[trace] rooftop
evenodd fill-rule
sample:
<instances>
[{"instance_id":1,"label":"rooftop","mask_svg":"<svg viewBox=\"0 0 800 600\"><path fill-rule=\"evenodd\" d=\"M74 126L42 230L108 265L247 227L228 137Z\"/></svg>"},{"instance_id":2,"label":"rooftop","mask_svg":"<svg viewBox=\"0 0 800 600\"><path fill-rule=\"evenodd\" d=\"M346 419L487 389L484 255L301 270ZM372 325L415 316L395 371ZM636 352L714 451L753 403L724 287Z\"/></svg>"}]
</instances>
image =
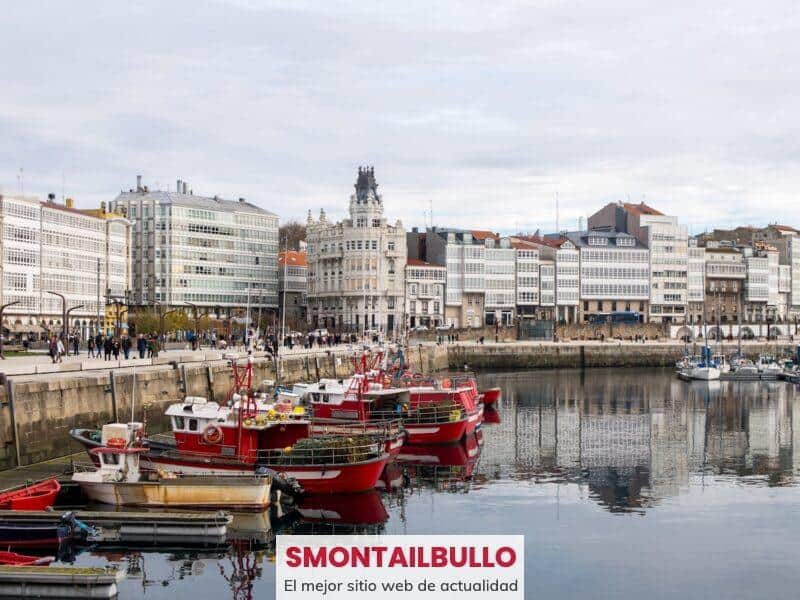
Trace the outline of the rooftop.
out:
<instances>
[{"instance_id":1,"label":"rooftop","mask_svg":"<svg viewBox=\"0 0 800 600\"><path fill-rule=\"evenodd\" d=\"M145 191L122 191L115 201L134 200L140 198L154 199L158 204L168 204L185 207L221 211L277 216L273 213L248 202L243 198L236 200L229 200L218 197L209 197L187 193L158 190L149 190Z\"/></svg>"},{"instance_id":2,"label":"rooftop","mask_svg":"<svg viewBox=\"0 0 800 600\"><path fill-rule=\"evenodd\" d=\"M663 216L663 213L651 207L643 202L638 203L640 204L626 203L621 203L621 204L625 211L629 212L635 215L644 215Z\"/></svg>"},{"instance_id":3,"label":"rooftop","mask_svg":"<svg viewBox=\"0 0 800 600\"><path fill-rule=\"evenodd\" d=\"M647 247L633 236L629 234L608 228L609 229L595 229L586 231L572 232L567 232L566 237L577 247L586 247L590 246L588 239L597 237L607 238L609 243L608 245L631 250L643 250ZM630 241L623 246L619 244L617 241L623 239Z\"/></svg>"}]
</instances>

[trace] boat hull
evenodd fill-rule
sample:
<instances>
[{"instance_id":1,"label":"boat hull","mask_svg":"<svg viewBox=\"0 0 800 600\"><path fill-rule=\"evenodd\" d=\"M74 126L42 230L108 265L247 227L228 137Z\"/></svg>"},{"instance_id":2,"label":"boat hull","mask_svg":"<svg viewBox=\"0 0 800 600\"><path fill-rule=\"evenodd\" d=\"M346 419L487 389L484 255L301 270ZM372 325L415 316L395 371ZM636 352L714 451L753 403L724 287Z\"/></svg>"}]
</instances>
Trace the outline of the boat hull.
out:
<instances>
[{"instance_id":1,"label":"boat hull","mask_svg":"<svg viewBox=\"0 0 800 600\"><path fill-rule=\"evenodd\" d=\"M238 482L234 478L212 477L178 479L153 482L118 482L82 480L79 473L72 479L78 483L89 499L94 501L117 506L228 508L249 509L262 509L270 505L271 478L244 478Z\"/></svg>"},{"instance_id":2,"label":"boat hull","mask_svg":"<svg viewBox=\"0 0 800 600\"><path fill-rule=\"evenodd\" d=\"M406 424L405 426L408 436L407 443L411 445L418 445L445 444L458 442L466 435L469 429L469 417L457 421L442 423L420 424Z\"/></svg>"},{"instance_id":3,"label":"boat hull","mask_svg":"<svg viewBox=\"0 0 800 600\"><path fill-rule=\"evenodd\" d=\"M6 492L0 495L0 510L35 511L45 510L53 505L61 488L59 483L55 478Z\"/></svg>"},{"instance_id":4,"label":"boat hull","mask_svg":"<svg viewBox=\"0 0 800 600\"><path fill-rule=\"evenodd\" d=\"M266 466L278 473L295 479L307 494L333 494L361 492L375 488L382 471L391 456L387 452L380 456L371 460L354 463L324 465L281 465L271 464ZM161 466L172 472L187 475L251 475L255 469L254 465L234 460L228 461L211 460L180 453L167 456L155 454L142 456L142 469L155 469Z\"/></svg>"},{"instance_id":5,"label":"boat hull","mask_svg":"<svg viewBox=\"0 0 800 600\"><path fill-rule=\"evenodd\" d=\"M501 387L492 387L494 388L489 388L483 391L481 395L481 398L485 406L492 406L496 404L499 400L501 396Z\"/></svg>"},{"instance_id":6,"label":"boat hull","mask_svg":"<svg viewBox=\"0 0 800 600\"><path fill-rule=\"evenodd\" d=\"M62 542L71 537L71 527L61 524L15 524L0 524L0 545L3 549L16 548L56 548Z\"/></svg>"}]
</instances>

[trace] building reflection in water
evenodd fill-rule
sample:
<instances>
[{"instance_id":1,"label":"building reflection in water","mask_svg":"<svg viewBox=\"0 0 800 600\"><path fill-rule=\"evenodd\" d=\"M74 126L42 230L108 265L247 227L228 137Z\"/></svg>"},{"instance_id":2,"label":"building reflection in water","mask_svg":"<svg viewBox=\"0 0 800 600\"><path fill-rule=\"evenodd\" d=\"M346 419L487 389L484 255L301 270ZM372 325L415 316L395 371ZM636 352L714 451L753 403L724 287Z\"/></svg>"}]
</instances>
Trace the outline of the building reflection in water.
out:
<instances>
[{"instance_id":1,"label":"building reflection in water","mask_svg":"<svg viewBox=\"0 0 800 600\"><path fill-rule=\"evenodd\" d=\"M501 478L572 482L587 486L590 496L611 511L643 510L695 483L702 484L704 477L725 475L739 478L743 481L772 485L789 485L800 472L800 404L794 385L782 382L682 382L669 371L611 369L579 371L543 371L483 376L484 384L503 386L499 423L486 427L485 442L476 478L496 479Z\"/></svg>"}]
</instances>

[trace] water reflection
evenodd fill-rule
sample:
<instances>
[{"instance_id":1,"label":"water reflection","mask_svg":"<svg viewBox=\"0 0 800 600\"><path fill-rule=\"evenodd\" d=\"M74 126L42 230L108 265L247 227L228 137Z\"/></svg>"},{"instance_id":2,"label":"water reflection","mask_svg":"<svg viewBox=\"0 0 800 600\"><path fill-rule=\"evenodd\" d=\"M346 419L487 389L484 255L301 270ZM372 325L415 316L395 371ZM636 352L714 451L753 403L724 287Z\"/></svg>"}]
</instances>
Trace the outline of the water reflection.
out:
<instances>
[{"instance_id":1,"label":"water reflection","mask_svg":"<svg viewBox=\"0 0 800 600\"><path fill-rule=\"evenodd\" d=\"M691 478L725 473L771 485L792 485L800 468L800 411L795 386L782 382L682 382L664 371L621 370L557 371L485 376L485 384L503 385L504 394L498 410L501 422L486 425L485 443L479 473L488 480L501 479L568 481L587 485L592 498L611 511L643 510L688 488Z\"/></svg>"}]
</instances>

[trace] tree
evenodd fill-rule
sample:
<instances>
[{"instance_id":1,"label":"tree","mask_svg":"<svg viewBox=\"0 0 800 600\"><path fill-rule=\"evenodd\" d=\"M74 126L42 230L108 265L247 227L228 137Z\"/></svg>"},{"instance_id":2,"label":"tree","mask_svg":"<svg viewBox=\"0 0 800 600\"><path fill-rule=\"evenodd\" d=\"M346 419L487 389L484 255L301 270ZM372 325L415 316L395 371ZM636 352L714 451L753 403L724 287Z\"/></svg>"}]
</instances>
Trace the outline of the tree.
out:
<instances>
[{"instance_id":1,"label":"tree","mask_svg":"<svg viewBox=\"0 0 800 600\"><path fill-rule=\"evenodd\" d=\"M151 309L141 309L129 317L129 322L134 328L137 333L148 334L157 333L159 328L159 319L157 314Z\"/></svg>"},{"instance_id":2,"label":"tree","mask_svg":"<svg viewBox=\"0 0 800 600\"><path fill-rule=\"evenodd\" d=\"M290 250L299 250L299 242L306 240L306 226L295 220L290 220L279 228L279 251L287 248Z\"/></svg>"}]
</instances>

